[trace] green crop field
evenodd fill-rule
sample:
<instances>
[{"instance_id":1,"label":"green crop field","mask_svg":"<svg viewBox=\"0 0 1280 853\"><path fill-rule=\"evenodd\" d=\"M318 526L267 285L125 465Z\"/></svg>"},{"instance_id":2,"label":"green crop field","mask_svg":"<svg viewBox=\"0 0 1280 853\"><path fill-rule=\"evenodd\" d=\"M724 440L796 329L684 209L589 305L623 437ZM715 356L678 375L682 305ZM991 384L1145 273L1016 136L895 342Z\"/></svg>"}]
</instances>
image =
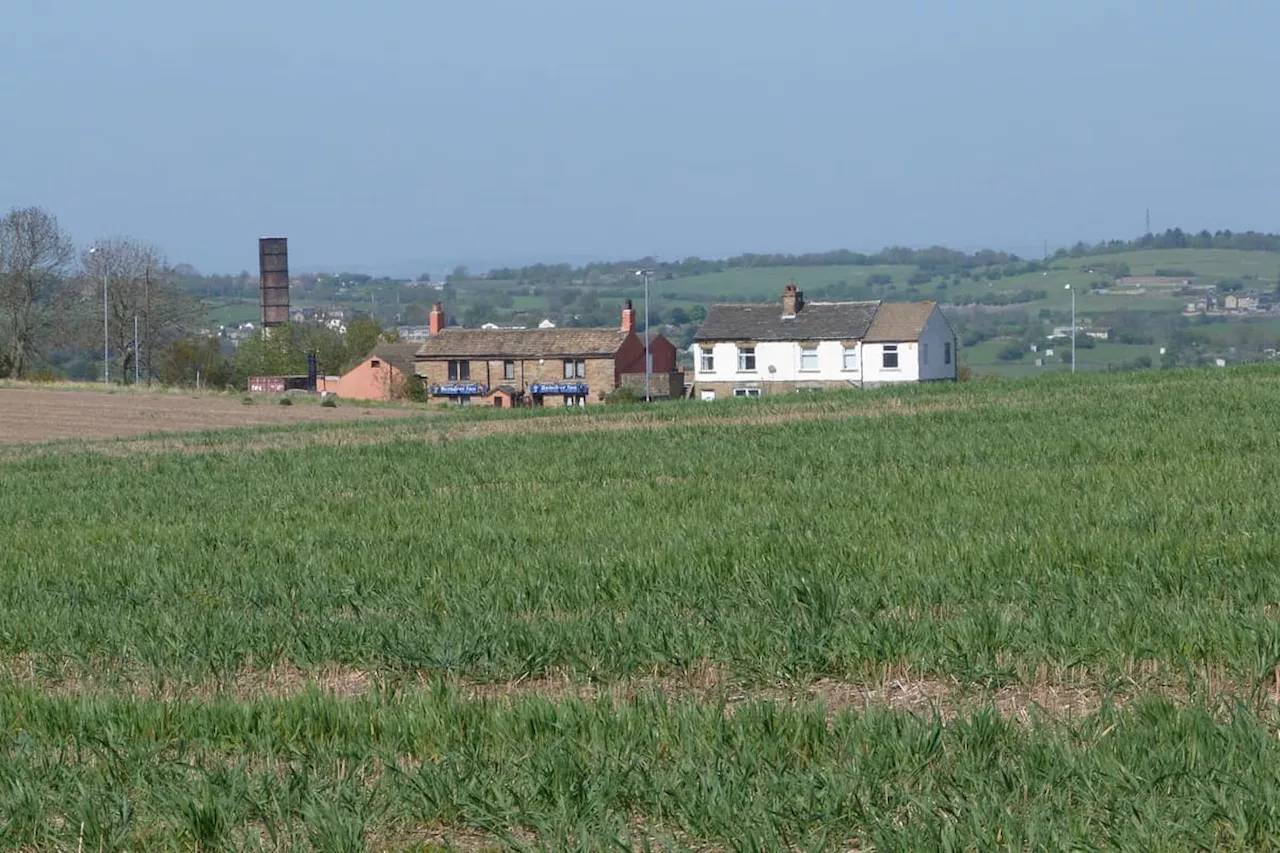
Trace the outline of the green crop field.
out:
<instances>
[{"instance_id":1,"label":"green crop field","mask_svg":"<svg viewBox=\"0 0 1280 853\"><path fill-rule=\"evenodd\" d=\"M1079 375L561 413L447 412L398 420L0 449L0 849L635 850L1260 850L1280 847L1280 519L1270 487L1280 476L1280 370L1258 367Z\"/></svg>"}]
</instances>

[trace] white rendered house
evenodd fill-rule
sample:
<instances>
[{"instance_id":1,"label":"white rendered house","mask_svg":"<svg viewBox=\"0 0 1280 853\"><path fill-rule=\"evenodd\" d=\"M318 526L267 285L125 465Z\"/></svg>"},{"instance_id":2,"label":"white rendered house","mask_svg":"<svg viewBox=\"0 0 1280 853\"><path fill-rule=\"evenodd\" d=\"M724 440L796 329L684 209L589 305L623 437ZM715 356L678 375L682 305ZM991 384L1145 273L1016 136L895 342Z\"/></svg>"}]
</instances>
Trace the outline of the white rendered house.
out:
<instances>
[{"instance_id":1,"label":"white rendered house","mask_svg":"<svg viewBox=\"0 0 1280 853\"><path fill-rule=\"evenodd\" d=\"M955 332L935 303L835 302L806 302L794 285L787 285L780 304L713 304L693 343L695 393L703 400L840 387L872 387L886 383L952 380L956 379L957 342Z\"/></svg>"}]
</instances>

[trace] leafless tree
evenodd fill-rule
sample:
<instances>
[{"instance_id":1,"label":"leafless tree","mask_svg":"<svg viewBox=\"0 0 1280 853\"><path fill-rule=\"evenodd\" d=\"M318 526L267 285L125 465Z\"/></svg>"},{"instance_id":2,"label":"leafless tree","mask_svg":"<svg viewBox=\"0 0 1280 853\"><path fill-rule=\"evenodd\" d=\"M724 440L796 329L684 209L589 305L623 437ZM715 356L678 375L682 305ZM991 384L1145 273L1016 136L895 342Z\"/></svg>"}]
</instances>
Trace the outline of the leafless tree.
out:
<instances>
[{"instance_id":1,"label":"leafless tree","mask_svg":"<svg viewBox=\"0 0 1280 853\"><path fill-rule=\"evenodd\" d=\"M107 291L107 337L117 381L126 382L132 380L140 353L135 350L135 321L137 330L137 347L142 356L139 373L149 382L152 375L152 354L187 334L200 315L200 305L197 298L179 287L162 253L157 248L129 238L114 238L100 241L83 253L85 295L83 305L92 303L87 293L96 293L99 306L104 283ZM86 322L86 329L92 328L93 322ZM93 339L86 330L86 339Z\"/></svg>"},{"instance_id":2,"label":"leafless tree","mask_svg":"<svg viewBox=\"0 0 1280 853\"><path fill-rule=\"evenodd\" d=\"M67 306L70 290L67 274L75 256L74 244L55 217L38 207L13 208L0 222L0 333L10 374L19 379L25 374L32 360L48 345L56 330L56 325Z\"/></svg>"}]
</instances>

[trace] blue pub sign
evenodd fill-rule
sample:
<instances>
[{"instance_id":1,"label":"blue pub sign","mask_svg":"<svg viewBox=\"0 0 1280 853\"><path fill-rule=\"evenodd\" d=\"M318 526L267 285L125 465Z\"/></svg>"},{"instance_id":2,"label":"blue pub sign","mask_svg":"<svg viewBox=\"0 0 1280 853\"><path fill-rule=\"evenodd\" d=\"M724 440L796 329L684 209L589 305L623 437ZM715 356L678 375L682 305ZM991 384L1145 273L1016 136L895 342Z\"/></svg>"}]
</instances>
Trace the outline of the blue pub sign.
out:
<instances>
[{"instance_id":1,"label":"blue pub sign","mask_svg":"<svg viewBox=\"0 0 1280 853\"><path fill-rule=\"evenodd\" d=\"M588 394L588 384L575 382L558 382L554 383L532 383L529 390L533 394L543 395L547 394L560 395L583 396Z\"/></svg>"},{"instance_id":2,"label":"blue pub sign","mask_svg":"<svg viewBox=\"0 0 1280 853\"><path fill-rule=\"evenodd\" d=\"M451 383L453 384L431 386L431 394L439 396L482 396L488 393L488 387L477 383Z\"/></svg>"}]
</instances>

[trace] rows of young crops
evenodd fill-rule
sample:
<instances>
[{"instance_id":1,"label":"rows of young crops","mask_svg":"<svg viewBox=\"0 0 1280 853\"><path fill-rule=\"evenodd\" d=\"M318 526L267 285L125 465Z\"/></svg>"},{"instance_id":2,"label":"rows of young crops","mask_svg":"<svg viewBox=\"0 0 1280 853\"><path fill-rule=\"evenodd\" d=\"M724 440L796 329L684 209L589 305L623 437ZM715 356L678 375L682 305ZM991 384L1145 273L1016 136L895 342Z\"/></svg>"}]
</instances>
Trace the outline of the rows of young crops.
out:
<instances>
[{"instance_id":1,"label":"rows of young crops","mask_svg":"<svg viewBox=\"0 0 1280 853\"><path fill-rule=\"evenodd\" d=\"M1180 709L1156 698L1124 711L1109 709L1079 722L1025 726L987 710L952 722L885 711L827 716L821 707L748 703L734 709L645 695L622 704L517 700L510 704L466 700L444 687L394 700L374 696L345 702L312 694L289 701L187 703L49 698L20 691L0 698L0 847L8 849L314 849L328 851L404 848L448 829L481 834L495 845L555 850L684 849L709 842L734 850L850 850L1273 849L1279 842L1280 743L1248 713L1216 719L1202 708Z\"/></svg>"},{"instance_id":2,"label":"rows of young crops","mask_svg":"<svg viewBox=\"0 0 1280 853\"><path fill-rule=\"evenodd\" d=\"M1280 665L1280 524L1268 489L1280 472L1280 372L1258 369L973 384L779 401L742 401L600 416L645 429L533 431L464 438L470 415L353 429L374 441L255 450L253 434L209 442L200 454L30 453L0 464L0 849L253 847L402 848L440 829L592 850L628 833L745 849L846 849L852 839L877 849L1260 848L1280 844L1274 716L1264 708ZM1034 688L1069 680L1133 702L1083 719L1008 720L992 709L940 722L889 709L829 718L819 706L766 701L778 684L875 681L890 671L977 694L1006 685ZM539 676L614 682L714 670L721 690L594 703L536 695ZM371 673L374 683L417 685L360 695L246 700L244 693L270 693L274 669ZM458 681L512 682L507 705L463 697Z\"/></svg>"},{"instance_id":3,"label":"rows of young crops","mask_svg":"<svg viewBox=\"0 0 1280 853\"><path fill-rule=\"evenodd\" d=\"M893 664L966 682L1016 680L1039 668L1085 667L1100 678L1124 676L1152 661L1176 679L1210 669L1247 689L1273 676L1280 657L1278 517L1268 487L1280 475L1279 383L1256 371L1178 381L1125 381L1047 385L1041 397L1002 407L1000 387L987 388L987 402L897 416L783 422L775 425L674 425L661 431L510 435L467 441L122 458L97 455L43 457L0 465L0 651L7 657L98 670L103 660L168 679L217 677L280 662L441 671L489 681L563 670L602 679L711 663L750 683L827 676L858 679Z\"/></svg>"}]
</instances>

